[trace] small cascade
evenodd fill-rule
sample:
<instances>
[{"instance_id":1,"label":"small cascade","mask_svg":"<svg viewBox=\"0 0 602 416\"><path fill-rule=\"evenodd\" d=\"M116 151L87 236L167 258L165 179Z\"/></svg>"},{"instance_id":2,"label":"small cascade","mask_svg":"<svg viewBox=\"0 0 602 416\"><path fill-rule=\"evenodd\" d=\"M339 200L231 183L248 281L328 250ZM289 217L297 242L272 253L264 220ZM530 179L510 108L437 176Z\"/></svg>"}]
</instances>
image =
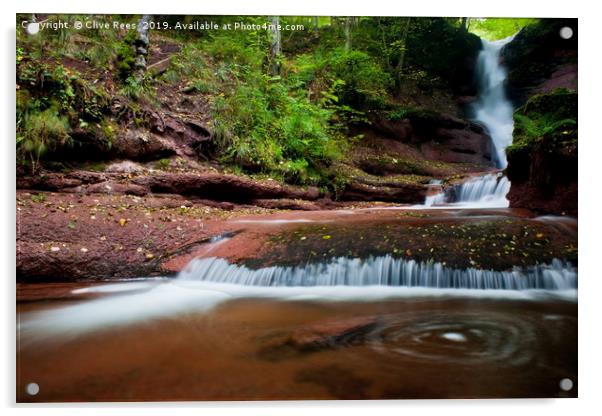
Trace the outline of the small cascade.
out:
<instances>
[{"instance_id":1,"label":"small cascade","mask_svg":"<svg viewBox=\"0 0 602 416\"><path fill-rule=\"evenodd\" d=\"M288 267L276 266L254 269L229 263L222 258L206 258L193 260L178 276L179 281L201 281L252 286L280 287L285 286L293 287L322 286L366 286L370 285L454 289L475 289L524 290L532 289L553 290L562 290L575 289L577 285L577 270L570 265L557 260L548 265L536 265L524 269L516 268L510 271L497 271L472 268L458 269L447 267L440 263L398 259L387 255L363 259L341 257L332 259L329 263L312 263L300 266Z\"/></svg>"},{"instance_id":2,"label":"small cascade","mask_svg":"<svg viewBox=\"0 0 602 416\"><path fill-rule=\"evenodd\" d=\"M510 183L507 178L501 174L490 174L473 178L459 185L455 189L455 198L454 202L481 202L490 205L495 205L505 207L509 206L506 197L510 189Z\"/></svg>"},{"instance_id":3,"label":"small cascade","mask_svg":"<svg viewBox=\"0 0 602 416\"><path fill-rule=\"evenodd\" d=\"M441 192L426 196L424 204L424 207L448 207L471 208L504 208L509 206L509 202L506 197L510 189L511 184L506 177L499 173L495 174L489 174L472 178L467 181L457 185L452 186Z\"/></svg>"}]
</instances>

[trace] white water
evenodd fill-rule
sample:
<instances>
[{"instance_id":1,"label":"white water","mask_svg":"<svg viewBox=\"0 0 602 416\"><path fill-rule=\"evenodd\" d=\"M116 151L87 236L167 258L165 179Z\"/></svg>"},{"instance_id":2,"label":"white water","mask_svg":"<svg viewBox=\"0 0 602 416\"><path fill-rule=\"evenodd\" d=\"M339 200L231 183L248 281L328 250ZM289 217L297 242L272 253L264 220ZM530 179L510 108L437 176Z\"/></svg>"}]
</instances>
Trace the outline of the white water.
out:
<instances>
[{"instance_id":1,"label":"white water","mask_svg":"<svg viewBox=\"0 0 602 416\"><path fill-rule=\"evenodd\" d=\"M503 47L513 39L510 37L493 42L482 39L482 49L479 54L477 64L477 74L479 81L479 99L474 106L475 119L484 125L490 134L495 151L495 160L498 168L504 169L507 165L505 150L512 142L513 120L513 108L506 96L504 83L507 75L505 68L500 63L500 54Z\"/></svg>"},{"instance_id":2,"label":"white water","mask_svg":"<svg viewBox=\"0 0 602 416\"><path fill-rule=\"evenodd\" d=\"M555 259L550 265L537 265L525 269L515 268L510 271L497 271L472 268L458 269L447 267L440 263L398 259L388 255L363 259L341 257L332 259L329 263L312 263L300 266L285 267L277 266L254 269L229 263L223 258L205 258L192 260L179 275L178 280L207 281L254 286L370 286L374 285L434 288L515 290L541 289L548 290L560 290L575 289L577 285L577 271L570 265Z\"/></svg>"},{"instance_id":3,"label":"white water","mask_svg":"<svg viewBox=\"0 0 602 416\"><path fill-rule=\"evenodd\" d=\"M485 126L491 138L494 152L493 158L498 168L502 169L506 168L507 164L505 149L512 144L513 120L513 108L506 96L504 83L507 75L505 68L500 64L500 55L502 48L513 39L509 37L498 41L492 42L482 39L482 49L479 54L477 62L477 73L479 84L479 98L473 107L476 120ZM427 196L422 207L436 207L441 206L461 208L504 208L510 206L507 197L511 185L507 178L500 175L487 174L483 176L474 178L459 186L454 187L452 192L444 192Z\"/></svg>"},{"instance_id":4,"label":"white water","mask_svg":"<svg viewBox=\"0 0 602 416\"><path fill-rule=\"evenodd\" d=\"M509 201L507 197L511 185L507 178L500 173L496 174L489 174L472 178L462 184L456 185L446 191L427 196L423 206L414 206L413 208L419 207L426 208L504 208L509 207Z\"/></svg>"},{"instance_id":5,"label":"white water","mask_svg":"<svg viewBox=\"0 0 602 416\"><path fill-rule=\"evenodd\" d=\"M556 259L549 265L540 265L529 268L502 272L469 268L465 270L448 268L439 263L418 263L384 256L365 260L340 258L326 264L313 264L295 267L274 267L255 270L231 264L222 259L209 258L193 260L178 278L167 281L149 280L145 289L139 282L127 282L76 289L76 293L105 293L103 297L67 306L39 312L19 314L18 326L20 343L43 341L46 337L75 335L84 332L189 313L206 311L226 301L245 298L280 299L290 301L378 301L384 299L429 297L448 297L490 299L553 300L577 301L577 269ZM450 333L448 340L461 341Z\"/></svg>"}]
</instances>

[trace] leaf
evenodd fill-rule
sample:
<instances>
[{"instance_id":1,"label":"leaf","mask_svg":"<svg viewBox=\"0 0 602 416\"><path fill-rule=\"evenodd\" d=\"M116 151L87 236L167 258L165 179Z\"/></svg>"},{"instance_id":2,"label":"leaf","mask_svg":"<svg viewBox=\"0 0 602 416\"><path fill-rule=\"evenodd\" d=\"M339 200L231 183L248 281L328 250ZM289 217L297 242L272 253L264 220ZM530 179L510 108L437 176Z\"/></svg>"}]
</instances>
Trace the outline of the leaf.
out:
<instances>
[{"instance_id":1,"label":"leaf","mask_svg":"<svg viewBox=\"0 0 602 416\"><path fill-rule=\"evenodd\" d=\"M125 218L120 218L119 221L118 220L120 226L124 227L126 225L127 221Z\"/></svg>"},{"instance_id":2,"label":"leaf","mask_svg":"<svg viewBox=\"0 0 602 416\"><path fill-rule=\"evenodd\" d=\"M331 236L329 235L324 235L322 238L326 240L331 239Z\"/></svg>"}]
</instances>

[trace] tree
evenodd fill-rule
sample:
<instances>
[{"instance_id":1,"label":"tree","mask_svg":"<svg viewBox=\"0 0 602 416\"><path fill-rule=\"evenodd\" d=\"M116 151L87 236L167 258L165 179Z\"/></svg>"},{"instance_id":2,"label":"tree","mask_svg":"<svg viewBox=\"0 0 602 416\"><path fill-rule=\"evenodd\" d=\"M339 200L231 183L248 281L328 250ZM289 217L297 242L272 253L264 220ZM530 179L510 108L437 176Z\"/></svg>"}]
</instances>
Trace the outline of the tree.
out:
<instances>
[{"instance_id":1,"label":"tree","mask_svg":"<svg viewBox=\"0 0 602 416\"><path fill-rule=\"evenodd\" d=\"M281 38L281 35L279 27L280 25L280 20L279 16L272 16L270 19L270 39L269 62L269 73L272 75L278 75L280 72Z\"/></svg>"},{"instance_id":2,"label":"tree","mask_svg":"<svg viewBox=\"0 0 602 416\"><path fill-rule=\"evenodd\" d=\"M397 86L400 93L401 86L401 82L403 67L404 63L405 53L407 49L407 41L409 30L410 25L411 17L407 17L403 31L401 37L401 48L396 73Z\"/></svg>"},{"instance_id":3,"label":"tree","mask_svg":"<svg viewBox=\"0 0 602 416\"><path fill-rule=\"evenodd\" d=\"M137 37L134 43L135 49L135 59L134 66L136 78L141 81L146 71L146 59L148 55L148 50L150 41L149 36L149 24L151 19L151 15L143 15L139 21L137 27Z\"/></svg>"},{"instance_id":4,"label":"tree","mask_svg":"<svg viewBox=\"0 0 602 416\"><path fill-rule=\"evenodd\" d=\"M345 36L345 50L348 51L351 49L351 45L352 41L351 31L352 17L346 17L345 20L344 30Z\"/></svg>"}]
</instances>

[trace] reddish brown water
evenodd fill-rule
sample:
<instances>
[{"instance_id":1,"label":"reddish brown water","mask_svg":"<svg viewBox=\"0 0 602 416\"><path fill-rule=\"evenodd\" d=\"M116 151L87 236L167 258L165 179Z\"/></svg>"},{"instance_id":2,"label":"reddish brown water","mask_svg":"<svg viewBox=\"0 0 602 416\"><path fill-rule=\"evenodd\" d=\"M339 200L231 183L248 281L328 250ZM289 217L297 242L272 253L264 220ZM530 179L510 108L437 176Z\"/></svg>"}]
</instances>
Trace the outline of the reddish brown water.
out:
<instances>
[{"instance_id":1,"label":"reddish brown water","mask_svg":"<svg viewBox=\"0 0 602 416\"><path fill-rule=\"evenodd\" d=\"M191 312L92 332L39 338L32 333L17 346L17 401L131 401L335 399L477 398L496 397L575 397L577 393L577 304L572 302L434 298L415 298L364 302L284 301L253 299L240 299L224 303L207 312ZM357 319L375 323L354 337L316 348L295 348L287 339L307 327L332 329ZM18 303L18 314L64 306L77 301L60 300L38 301ZM39 394L32 396L26 393L26 385L34 382L40 386ZM575 383L570 391L563 391L558 384L566 377Z\"/></svg>"}]
</instances>

